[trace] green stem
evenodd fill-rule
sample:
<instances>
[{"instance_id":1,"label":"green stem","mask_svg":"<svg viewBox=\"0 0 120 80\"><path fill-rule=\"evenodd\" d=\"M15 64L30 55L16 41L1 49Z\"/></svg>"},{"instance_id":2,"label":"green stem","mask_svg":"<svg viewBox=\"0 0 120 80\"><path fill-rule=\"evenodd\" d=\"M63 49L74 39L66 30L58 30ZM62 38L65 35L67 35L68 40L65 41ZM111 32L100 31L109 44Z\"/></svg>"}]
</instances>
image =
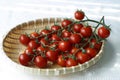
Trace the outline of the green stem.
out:
<instances>
[{"instance_id":1,"label":"green stem","mask_svg":"<svg viewBox=\"0 0 120 80\"><path fill-rule=\"evenodd\" d=\"M88 21L98 23L105 26L108 26L106 25L105 24L98 21L93 20L89 19L86 19L88 20L83 20L78 22L84 22Z\"/></svg>"},{"instance_id":2,"label":"green stem","mask_svg":"<svg viewBox=\"0 0 120 80\"><path fill-rule=\"evenodd\" d=\"M90 19L84 20L82 21L83 23L84 21L91 21L92 22L98 23L93 32L92 32L95 33L100 24L107 26L105 24L101 23L102 21L104 21L104 16L101 18L100 22L94 20L90 20ZM83 50L83 47L85 47L91 40L94 37L95 34L92 34L86 43L82 45L81 47L79 48L79 50L76 51L74 54L75 55L78 51ZM98 39L96 35L96 39L98 41ZM80 22L81 22L81 21Z\"/></svg>"}]
</instances>

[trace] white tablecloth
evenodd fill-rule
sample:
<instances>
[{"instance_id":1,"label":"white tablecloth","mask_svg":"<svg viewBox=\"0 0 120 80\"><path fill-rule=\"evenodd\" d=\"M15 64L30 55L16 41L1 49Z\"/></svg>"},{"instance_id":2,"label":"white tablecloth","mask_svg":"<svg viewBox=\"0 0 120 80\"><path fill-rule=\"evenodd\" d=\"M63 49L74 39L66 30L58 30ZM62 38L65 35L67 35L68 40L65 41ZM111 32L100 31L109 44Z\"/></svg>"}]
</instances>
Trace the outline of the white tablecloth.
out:
<instances>
[{"instance_id":1,"label":"white tablecloth","mask_svg":"<svg viewBox=\"0 0 120 80\"><path fill-rule=\"evenodd\" d=\"M120 71L120 34L120 0L75 0L0 0L0 49L0 80L120 80L120 75L119 77ZM5 55L5 54L2 50L2 42L3 38L7 33L7 32L18 24L28 21L33 20L40 18L59 17L73 17L74 10L81 9L82 9L86 14L89 18L96 19L96 20L100 18L104 15L106 20L107 25L108 24L111 24L112 31L111 35L108 39L105 49L105 53L99 62L95 65L91 67L84 71L66 75L58 76L46 76L34 75L26 73L23 72L16 69Z\"/></svg>"}]
</instances>

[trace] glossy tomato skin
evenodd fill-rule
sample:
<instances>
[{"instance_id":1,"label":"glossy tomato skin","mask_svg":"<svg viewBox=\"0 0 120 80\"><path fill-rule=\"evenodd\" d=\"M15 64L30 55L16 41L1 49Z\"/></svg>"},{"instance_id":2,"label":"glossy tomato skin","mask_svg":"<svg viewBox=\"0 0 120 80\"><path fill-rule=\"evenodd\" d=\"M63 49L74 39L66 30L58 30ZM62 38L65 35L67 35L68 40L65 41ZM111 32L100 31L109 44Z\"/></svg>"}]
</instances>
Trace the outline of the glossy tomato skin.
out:
<instances>
[{"instance_id":1,"label":"glossy tomato skin","mask_svg":"<svg viewBox=\"0 0 120 80\"><path fill-rule=\"evenodd\" d=\"M40 52L44 52L48 49L41 46L39 46L38 48L37 46L37 51Z\"/></svg>"},{"instance_id":2,"label":"glossy tomato skin","mask_svg":"<svg viewBox=\"0 0 120 80\"><path fill-rule=\"evenodd\" d=\"M61 40L59 36L56 35L58 34L52 34L51 40L54 41L60 41Z\"/></svg>"},{"instance_id":3,"label":"glossy tomato skin","mask_svg":"<svg viewBox=\"0 0 120 80\"><path fill-rule=\"evenodd\" d=\"M91 26L86 26L88 27L82 27L80 31L81 35L84 37L90 37L92 34L92 30Z\"/></svg>"},{"instance_id":4,"label":"glossy tomato skin","mask_svg":"<svg viewBox=\"0 0 120 80\"><path fill-rule=\"evenodd\" d=\"M75 47L74 47L70 50L70 54L75 54L79 49Z\"/></svg>"},{"instance_id":5,"label":"glossy tomato skin","mask_svg":"<svg viewBox=\"0 0 120 80\"><path fill-rule=\"evenodd\" d=\"M51 31L56 31L62 28L60 27L62 26L57 25L53 25L52 27L51 25Z\"/></svg>"},{"instance_id":6,"label":"glossy tomato skin","mask_svg":"<svg viewBox=\"0 0 120 80\"><path fill-rule=\"evenodd\" d=\"M60 41L58 45L58 47L60 50L61 51L66 52L64 51L69 51L70 50L72 45L71 45L70 41Z\"/></svg>"},{"instance_id":7,"label":"glossy tomato skin","mask_svg":"<svg viewBox=\"0 0 120 80\"><path fill-rule=\"evenodd\" d=\"M82 24L74 24L73 26L73 30L78 33L79 33L81 29L83 26Z\"/></svg>"},{"instance_id":8,"label":"glossy tomato skin","mask_svg":"<svg viewBox=\"0 0 120 80\"><path fill-rule=\"evenodd\" d=\"M69 58L66 62L66 67L76 66L78 63L78 61L71 58Z\"/></svg>"},{"instance_id":9,"label":"glossy tomato skin","mask_svg":"<svg viewBox=\"0 0 120 80\"><path fill-rule=\"evenodd\" d=\"M96 39L92 39L91 42L91 43L96 50L99 51L102 45L102 42L97 43Z\"/></svg>"},{"instance_id":10,"label":"glossy tomato skin","mask_svg":"<svg viewBox=\"0 0 120 80\"><path fill-rule=\"evenodd\" d=\"M30 41L30 39L27 35L23 34L21 34L19 38L19 40L23 45L27 46Z\"/></svg>"},{"instance_id":11,"label":"glossy tomato skin","mask_svg":"<svg viewBox=\"0 0 120 80\"><path fill-rule=\"evenodd\" d=\"M75 33L71 35L70 38L71 43L77 44L75 43L80 43L80 42L82 39L80 35Z\"/></svg>"},{"instance_id":12,"label":"glossy tomato skin","mask_svg":"<svg viewBox=\"0 0 120 80\"><path fill-rule=\"evenodd\" d=\"M59 41L55 41L57 42L54 42L48 46L51 48L54 48L56 52L57 51L58 53L62 52L58 49L58 45Z\"/></svg>"},{"instance_id":13,"label":"glossy tomato skin","mask_svg":"<svg viewBox=\"0 0 120 80\"><path fill-rule=\"evenodd\" d=\"M45 38L41 38L39 42L42 44L47 45L48 45L49 41L45 40Z\"/></svg>"},{"instance_id":14,"label":"glossy tomato skin","mask_svg":"<svg viewBox=\"0 0 120 80\"><path fill-rule=\"evenodd\" d=\"M64 19L61 23L62 27L65 27L63 28L68 27L68 24L69 26L72 22L72 21L68 19Z\"/></svg>"},{"instance_id":15,"label":"glossy tomato skin","mask_svg":"<svg viewBox=\"0 0 120 80\"><path fill-rule=\"evenodd\" d=\"M57 62L58 64L59 65L63 67L67 66L66 65L66 59L63 59L63 56L61 54L58 58Z\"/></svg>"},{"instance_id":16,"label":"glossy tomato skin","mask_svg":"<svg viewBox=\"0 0 120 80\"><path fill-rule=\"evenodd\" d=\"M35 52L33 52L33 49L29 47L27 47L24 52L25 53L28 55L34 55Z\"/></svg>"},{"instance_id":17,"label":"glossy tomato skin","mask_svg":"<svg viewBox=\"0 0 120 80\"><path fill-rule=\"evenodd\" d=\"M66 30L65 29L62 33L62 37L65 38L69 38L71 36L71 32L70 32Z\"/></svg>"},{"instance_id":18,"label":"glossy tomato skin","mask_svg":"<svg viewBox=\"0 0 120 80\"><path fill-rule=\"evenodd\" d=\"M58 51L48 50L46 53L46 55L47 59L53 62L56 62L58 57Z\"/></svg>"},{"instance_id":19,"label":"glossy tomato skin","mask_svg":"<svg viewBox=\"0 0 120 80\"><path fill-rule=\"evenodd\" d=\"M31 59L32 58L28 55L24 53L23 53L19 55L19 60L20 64L25 65L23 66L28 66Z\"/></svg>"},{"instance_id":20,"label":"glossy tomato skin","mask_svg":"<svg viewBox=\"0 0 120 80\"><path fill-rule=\"evenodd\" d=\"M36 49L39 45L35 40L33 40L29 42L28 47L32 49Z\"/></svg>"},{"instance_id":21,"label":"glossy tomato skin","mask_svg":"<svg viewBox=\"0 0 120 80\"><path fill-rule=\"evenodd\" d=\"M49 34L51 31L47 29L42 29L44 30L41 30L40 34L45 35Z\"/></svg>"},{"instance_id":22,"label":"glossy tomato skin","mask_svg":"<svg viewBox=\"0 0 120 80\"><path fill-rule=\"evenodd\" d=\"M97 50L93 48L88 47L86 50L86 53L92 58L96 56L97 54Z\"/></svg>"},{"instance_id":23,"label":"glossy tomato skin","mask_svg":"<svg viewBox=\"0 0 120 80\"><path fill-rule=\"evenodd\" d=\"M82 20L83 19L85 15L83 11L76 11L74 14L75 19L80 20Z\"/></svg>"},{"instance_id":24,"label":"glossy tomato skin","mask_svg":"<svg viewBox=\"0 0 120 80\"><path fill-rule=\"evenodd\" d=\"M47 59L41 56L36 56L34 61L36 66L40 68L44 68L47 67Z\"/></svg>"},{"instance_id":25,"label":"glossy tomato skin","mask_svg":"<svg viewBox=\"0 0 120 80\"><path fill-rule=\"evenodd\" d=\"M110 30L109 30L103 26L103 27L98 28L98 36L102 38L106 38L109 37L110 33Z\"/></svg>"},{"instance_id":26,"label":"glossy tomato skin","mask_svg":"<svg viewBox=\"0 0 120 80\"><path fill-rule=\"evenodd\" d=\"M32 32L30 35L31 38L33 39L38 37L40 35L36 32Z\"/></svg>"},{"instance_id":27,"label":"glossy tomato skin","mask_svg":"<svg viewBox=\"0 0 120 80\"><path fill-rule=\"evenodd\" d=\"M46 35L50 33L51 31L47 29L43 29L42 31L41 29L40 35ZM52 35L48 35L48 38L52 37L50 36Z\"/></svg>"},{"instance_id":28,"label":"glossy tomato skin","mask_svg":"<svg viewBox=\"0 0 120 80\"><path fill-rule=\"evenodd\" d=\"M82 64L86 62L92 58L86 53L82 53L84 52L79 51L76 55L78 62Z\"/></svg>"}]
</instances>

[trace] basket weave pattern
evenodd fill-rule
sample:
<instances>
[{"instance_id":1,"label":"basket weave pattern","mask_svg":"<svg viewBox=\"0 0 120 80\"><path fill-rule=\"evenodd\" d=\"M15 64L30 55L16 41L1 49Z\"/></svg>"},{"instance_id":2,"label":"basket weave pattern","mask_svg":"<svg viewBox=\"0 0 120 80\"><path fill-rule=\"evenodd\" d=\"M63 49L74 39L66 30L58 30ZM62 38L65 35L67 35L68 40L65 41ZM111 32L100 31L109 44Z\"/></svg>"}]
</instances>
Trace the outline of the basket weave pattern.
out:
<instances>
[{"instance_id":1,"label":"basket weave pattern","mask_svg":"<svg viewBox=\"0 0 120 80\"><path fill-rule=\"evenodd\" d=\"M26 22L19 25L18 25L14 28L8 33L3 41L3 49L5 53L13 62L17 63L17 67L19 67L19 68L29 72L31 73L43 75L59 75L71 73L84 70L85 69L91 66L97 62L101 57L103 52L104 42L103 44L100 51L99 52L96 56L87 62L83 63L85 64L80 64L76 66L70 67L66 68L68 67L60 67L57 65L53 65L52 67L44 69L41 69L34 66L28 67L20 65L19 64L18 57L20 53L24 51L25 47L26 46L22 46L24 45L20 44L19 40L19 36L24 33L28 33L28 34L36 30L41 30L45 28L45 26L50 26L54 24L55 22L60 23L62 19L60 18L43 18L45 19L40 19L33 21Z\"/></svg>"}]
</instances>

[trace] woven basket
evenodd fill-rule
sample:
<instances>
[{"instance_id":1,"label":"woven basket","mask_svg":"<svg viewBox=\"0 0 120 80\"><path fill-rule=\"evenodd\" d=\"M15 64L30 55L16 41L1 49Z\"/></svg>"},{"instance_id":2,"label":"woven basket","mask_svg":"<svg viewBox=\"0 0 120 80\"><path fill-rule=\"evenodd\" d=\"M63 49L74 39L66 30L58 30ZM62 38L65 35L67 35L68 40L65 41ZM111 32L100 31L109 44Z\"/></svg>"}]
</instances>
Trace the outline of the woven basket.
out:
<instances>
[{"instance_id":1,"label":"woven basket","mask_svg":"<svg viewBox=\"0 0 120 80\"><path fill-rule=\"evenodd\" d=\"M87 62L83 63L85 64L80 64L76 66L70 67L61 67L57 65L54 65L49 68L43 69L38 68L34 66L32 66L28 67L20 65L18 59L19 54L24 51L25 47L26 46L22 46L24 45L20 44L19 40L19 36L24 33L28 33L28 34L36 30L40 30L44 29L45 26L50 26L54 24L55 22L60 23L62 19L60 18L43 18L45 19L40 19L33 21L26 22L19 25L12 29L6 36L3 41L3 49L5 53L10 59L11 60L16 63L16 66L20 69L24 70L25 72L29 72L34 74L47 75L61 75L70 73L74 73L75 72L84 70L89 67L96 63L101 57L103 52L104 42L103 43L103 44L100 51L99 52L96 56Z\"/></svg>"}]
</instances>

